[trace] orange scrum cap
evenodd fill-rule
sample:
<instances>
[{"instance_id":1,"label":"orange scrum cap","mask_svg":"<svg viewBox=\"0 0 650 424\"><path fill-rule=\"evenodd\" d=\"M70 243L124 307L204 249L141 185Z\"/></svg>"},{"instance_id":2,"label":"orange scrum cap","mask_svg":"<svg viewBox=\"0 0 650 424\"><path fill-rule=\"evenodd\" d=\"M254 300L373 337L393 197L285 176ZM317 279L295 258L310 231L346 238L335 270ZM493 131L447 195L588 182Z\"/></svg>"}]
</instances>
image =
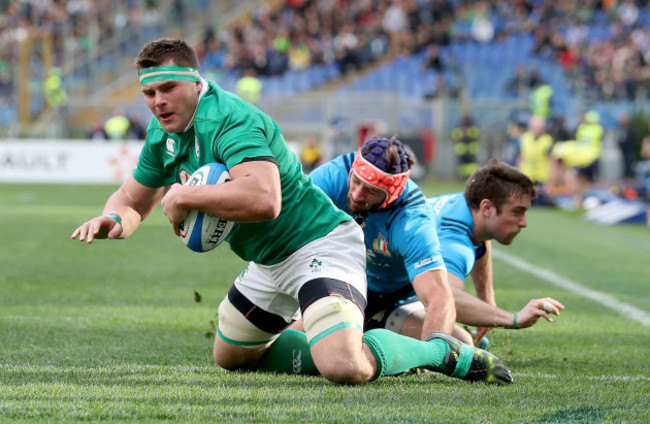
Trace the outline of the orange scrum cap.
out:
<instances>
[{"instance_id":1,"label":"orange scrum cap","mask_svg":"<svg viewBox=\"0 0 650 424\"><path fill-rule=\"evenodd\" d=\"M366 183L383 191L386 195L385 201L380 208L384 208L396 200L404 190L411 172L406 150L400 141L394 138L390 140L386 138L376 138L367 141L358 151L350 171ZM397 148L398 154L397 160L393 164L389 164L388 155L391 144ZM361 152L366 151L365 157Z\"/></svg>"}]
</instances>

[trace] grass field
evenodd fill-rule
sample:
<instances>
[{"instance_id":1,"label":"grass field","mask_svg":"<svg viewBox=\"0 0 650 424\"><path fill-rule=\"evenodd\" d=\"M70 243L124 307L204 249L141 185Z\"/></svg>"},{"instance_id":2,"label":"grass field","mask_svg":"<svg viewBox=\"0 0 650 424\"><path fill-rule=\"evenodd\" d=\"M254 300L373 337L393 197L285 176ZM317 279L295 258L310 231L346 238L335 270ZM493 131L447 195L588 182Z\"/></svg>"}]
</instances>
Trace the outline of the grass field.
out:
<instances>
[{"instance_id":1,"label":"grass field","mask_svg":"<svg viewBox=\"0 0 650 424\"><path fill-rule=\"evenodd\" d=\"M529 226L511 247L499 250L554 274L604 296L600 302L574 289L568 290L543 276L495 259L496 300L507 310L518 310L532 297L551 296L565 303L566 309L554 324L544 322L522 331L498 330L491 333L491 351L505 361L514 374L515 384L505 387L471 384L434 374L392 377L359 387L337 386L321 378L225 372L212 363L212 350L217 305L244 264L224 246L206 254L192 253L176 239L159 209L128 241L100 241L90 246L68 238L79 223L98 214L112 186L0 185L0 422L153 421L200 422L382 422L419 423L440 422L473 423L650 423L650 326L650 229L641 225L603 227L584 221L580 214L544 209L529 212ZM460 189L460 185L433 183L423 186L429 195ZM611 308L612 299L635 309ZM202 302L194 301L194 290L202 296Z\"/></svg>"}]
</instances>

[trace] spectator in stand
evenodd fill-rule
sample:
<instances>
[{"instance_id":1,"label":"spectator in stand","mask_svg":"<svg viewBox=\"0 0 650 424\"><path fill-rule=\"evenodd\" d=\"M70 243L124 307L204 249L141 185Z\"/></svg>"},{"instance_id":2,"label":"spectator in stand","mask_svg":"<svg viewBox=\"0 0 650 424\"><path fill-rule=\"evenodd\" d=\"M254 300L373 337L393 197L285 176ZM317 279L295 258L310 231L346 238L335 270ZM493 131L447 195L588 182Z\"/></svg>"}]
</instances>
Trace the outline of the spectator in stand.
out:
<instances>
[{"instance_id":1,"label":"spectator in stand","mask_svg":"<svg viewBox=\"0 0 650 424\"><path fill-rule=\"evenodd\" d=\"M642 196L648 204L648 212L647 216L650 224L650 133L642 141L640 155L641 160L636 165L636 175Z\"/></svg>"},{"instance_id":2,"label":"spectator in stand","mask_svg":"<svg viewBox=\"0 0 650 424\"><path fill-rule=\"evenodd\" d=\"M584 23L577 19L573 18L571 23L567 29L566 36L566 43L571 46L578 46L582 45L588 41L589 29Z\"/></svg>"},{"instance_id":3,"label":"spectator in stand","mask_svg":"<svg viewBox=\"0 0 650 424\"><path fill-rule=\"evenodd\" d=\"M362 47L352 25L344 25L338 34L334 37L334 41L336 60L341 70L342 74L345 74L351 70L360 70L362 63L359 53L361 48Z\"/></svg>"},{"instance_id":4,"label":"spectator in stand","mask_svg":"<svg viewBox=\"0 0 650 424\"><path fill-rule=\"evenodd\" d=\"M396 56L402 48L406 38L408 29L408 19L403 0L391 0L391 5L386 10L382 19L382 29L389 35L390 39L389 56L392 57Z\"/></svg>"},{"instance_id":5,"label":"spectator in stand","mask_svg":"<svg viewBox=\"0 0 650 424\"><path fill-rule=\"evenodd\" d=\"M479 139L480 137L480 130L471 117L469 112L465 111L460 122L456 127L452 129L451 135L454 142L454 150L456 154L457 166L457 175L463 179L467 179L471 174L475 172L478 167L477 155L480 149Z\"/></svg>"},{"instance_id":6,"label":"spectator in stand","mask_svg":"<svg viewBox=\"0 0 650 424\"><path fill-rule=\"evenodd\" d=\"M87 135L88 139L97 142L102 141L100 142L107 141L108 137L104 129L104 122L100 119L96 119L93 123Z\"/></svg>"},{"instance_id":7,"label":"spectator in stand","mask_svg":"<svg viewBox=\"0 0 650 424\"><path fill-rule=\"evenodd\" d=\"M548 119L552 116L552 104L551 102L553 94L553 90L551 86L543 80L539 80L537 85L533 87L529 94L529 105L531 114Z\"/></svg>"},{"instance_id":8,"label":"spectator in stand","mask_svg":"<svg viewBox=\"0 0 650 424\"><path fill-rule=\"evenodd\" d=\"M262 88L262 84L255 71L252 67L245 71L244 76L237 81L236 86L236 93L244 100L252 104L256 104L259 100Z\"/></svg>"},{"instance_id":9,"label":"spectator in stand","mask_svg":"<svg viewBox=\"0 0 650 424\"><path fill-rule=\"evenodd\" d=\"M431 69L436 71L441 72L445 70L445 66L440 56L440 47L435 44L430 44L426 49L424 63L424 69Z\"/></svg>"},{"instance_id":10,"label":"spectator in stand","mask_svg":"<svg viewBox=\"0 0 650 424\"><path fill-rule=\"evenodd\" d=\"M10 68L9 61L2 57L5 55L4 51L0 57L0 96L10 93L12 88L12 71Z\"/></svg>"},{"instance_id":11,"label":"spectator in stand","mask_svg":"<svg viewBox=\"0 0 650 424\"><path fill-rule=\"evenodd\" d=\"M300 153L301 164L305 173L308 174L315 168L320 165L322 157L322 150L319 140L314 136L309 136L306 142L303 143Z\"/></svg>"},{"instance_id":12,"label":"spectator in stand","mask_svg":"<svg viewBox=\"0 0 650 424\"><path fill-rule=\"evenodd\" d=\"M538 194L536 198L532 199L532 205L549 205L553 203L550 198L546 193L549 187L545 187L549 181L551 172L550 155L554 140L546 131L546 121L542 116L532 115L528 124L528 130L521 135L520 142L520 154L517 162L519 170L530 178L533 182Z\"/></svg>"},{"instance_id":13,"label":"spectator in stand","mask_svg":"<svg viewBox=\"0 0 650 424\"><path fill-rule=\"evenodd\" d=\"M569 140L573 138L570 132L566 127L565 120L565 116L556 116L550 120L550 124L549 128L547 132L553 139L556 142Z\"/></svg>"},{"instance_id":14,"label":"spectator in stand","mask_svg":"<svg viewBox=\"0 0 650 424\"><path fill-rule=\"evenodd\" d=\"M634 157L637 150L638 136L636 130L630 120L630 116L626 113L622 113L619 117L619 125L617 133L617 138L618 146L621 152L623 169L622 172L622 176L624 180L628 182L635 178L634 165Z\"/></svg>"},{"instance_id":15,"label":"spectator in stand","mask_svg":"<svg viewBox=\"0 0 650 424\"><path fill-rule=\"evenodd\" d=\"M134 113L129 116L129 127L127 133L127 140L145 140L146 136L146 128L143 124L139 114Z\"/></svg>"},{"instance_id":16,"label":"spectator in stand","mask_svg":"<svg viewBox=\"0 0 650 424\"><path fill-rule=\"evenodd\" d=\"M55 110L64 107L68 101L68 97L62 81L62 73L61 69L57 67L53 67L48 70L47 76L43 82L43 87L45 99L48 107Z\"/></svg>"},{"instance_id":17,"label":"spectator in stand","mask_svg":"<svg viewBox=\"0 0 650 424\"><path fill-rule=\"evenodd\" d=\"M539 84L541 80L536 69L530 69L520 64L515 70L515 75L506 83L506 89L509 94L516 95L520 93L525 93Z\"/></svg>"},{"instance_id":18,"label":"spectator in stand","mask_svg":"<svg viewBox=\"0 0 650 424\"><path fill-rule=\"evenodd\" d=\"M484 1L479 1L475 6L471 29L472 36L476 41L483 42L489 42L494 38L495 34L494 26L490 18L488 7Z\"/></svg>"},{"instance_id":19,"label":"spectator in stand","mask_svg":"<svg viewBox=\"0 0 650 424\"><path fill-rule=\"evenodd\" d=\"M520 140L521 136L526 130L531 116L529 111L524 109L513 111L510 116L502 153L502 161L511 166L516 167L520 152Z\"/></svg>"},{"instance_id":20,"label":"spectator in stand","mask_svg":"<svg viewBox=\"0 0 650 424\"><path fill-rule=\"evenodd\" d=\"M310 49L308 43L308 37L304 32L296 36L296 40L292 42L288 50L289 69L298 70L304 69L310 66L312 58Z\"/></svg>"},{"instance_id":21,"label":"spectator in stand","mask_svg":"<svg viewBox=\"0 0 650 424\"><path fill-rule=\"evenodd\" d=\"M621 0L617 8L616 14L618 18L622 24L625 28L629 28L633 27L637 24L639 17L639 11L637 6L634 0Z\"/></svg>"},{"instance_id":22,"label":"spectator in stand","mask_svg":"<svg viewBox=\"0 0 650 424\"><path fill-rule=\"evenodd\" d=\"M576 131L576 140L561 142L555 144L552 150L552 170L551 183L555 186L566 184L572 197L569 207L573 209L581 208L584 193L595 181L597 177L599 162L602 151L602 139L604 130L600 123L600 115L595 111L589 111L584 116L584 120L578 127Z\"/></svg>"},{"instance_id":23,"label":"spectator in stand","mask_svg":"<svg viewBox=\"0 0 650 424\"><path fill-rule=\"evenodd\" d=\"M109 140L116 141L125 140L128 132L130 123L129 120L121 109L115 109L111 117L106 120L104 125L104 129L109 139Z\"/></svg>"}]
</instances>

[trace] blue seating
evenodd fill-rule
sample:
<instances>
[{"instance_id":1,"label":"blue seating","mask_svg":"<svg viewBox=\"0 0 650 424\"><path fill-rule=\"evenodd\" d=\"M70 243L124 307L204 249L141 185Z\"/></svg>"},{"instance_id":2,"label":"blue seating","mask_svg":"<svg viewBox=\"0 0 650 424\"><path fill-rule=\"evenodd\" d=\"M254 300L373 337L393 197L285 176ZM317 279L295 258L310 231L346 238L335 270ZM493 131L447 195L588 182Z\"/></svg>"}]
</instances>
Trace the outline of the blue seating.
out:
<instances>
[{"instance_id":1,"label":"blue seating","mask_svg":"<svg viewBox=\"0 0 650 424\"><path fill-rule=\"evenodd\" d=\"M7 104L0 107L0 125L5 126L9 126L18 122L18 117L16 109L14 105Z\"/></svg>"}]
</instances>

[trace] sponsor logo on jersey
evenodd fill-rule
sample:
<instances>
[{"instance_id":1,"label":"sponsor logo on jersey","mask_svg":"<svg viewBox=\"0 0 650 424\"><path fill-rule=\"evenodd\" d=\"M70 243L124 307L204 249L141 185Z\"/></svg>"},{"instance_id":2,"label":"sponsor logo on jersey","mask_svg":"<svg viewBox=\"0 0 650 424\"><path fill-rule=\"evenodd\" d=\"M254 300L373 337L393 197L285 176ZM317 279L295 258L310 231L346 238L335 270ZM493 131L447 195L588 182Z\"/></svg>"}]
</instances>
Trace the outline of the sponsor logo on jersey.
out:
<instances>
[{"instance_id":1,"label":"sponsor logo on jersey","mask_svg":"<svg viewBox=\"0 0 650 424\"><path fill-rule=\"evenodd\" d=\"M195 153L197 158L201 157L200 156L200 150L199 145L198 138L195 134Z\"/></svg>"},{"instance_id":2,"label":"sponsor logo on jersey","mask_svg":"<svg viewBox=\"0 0 650 424\"><path fill-rule=\"evenodd\" d=\"M183 184L185 184L189 179L191 175L191 174L184 170L181 170L179 174L180 183Z\"/></svg>"},{"instance_id":3,"label":"sponsor logo on jersey","mask_svg":"<svg viewBox=\"0 0 650 424\"><path fill-rule=\"evenodd\" d=\"M432 257L426 258L414 264L414 268L417 269L430 264L437 260L440 260L440 256L434 256Z\"/></svg>"},{"instance_id":4,"label":"sponsor logo on jersey","mask_svg":"<svg viewBox=\"0 0 650 424\"><path fill-rule=\"evenodd\" d=\"M176 141L171 138L169 138L166 140L166 144L167 154L173 157L174 155L175 157L175 145Z\"/></svg>"},{"instance_id":5,"label":"sponsor logo on jersey","mask_svg":"<svg viewBox=\"0 0 650 424\"><path fill-rule=\"evenodd\" d=\"M318 260L319 259L314 258L309 266L309 269L310 267L312 273L315 272L319 272L321 271L322 261Z\"/></svg>"}]
</instances>

